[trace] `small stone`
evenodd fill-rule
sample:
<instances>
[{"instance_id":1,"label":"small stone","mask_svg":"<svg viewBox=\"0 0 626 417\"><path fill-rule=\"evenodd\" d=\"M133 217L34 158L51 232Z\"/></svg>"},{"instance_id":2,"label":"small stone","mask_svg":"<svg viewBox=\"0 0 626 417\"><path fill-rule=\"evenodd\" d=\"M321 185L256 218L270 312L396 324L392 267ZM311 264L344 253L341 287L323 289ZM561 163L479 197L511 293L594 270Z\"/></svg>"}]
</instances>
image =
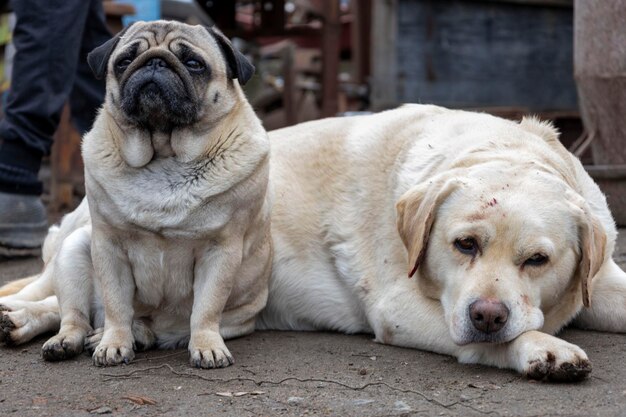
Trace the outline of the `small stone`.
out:
<instances>
[{"instance_id":1,"label":"small stone","mask_svg":"<svg viewBox=\"0 0 626 417\"><path fill-rule=\"evenodd\" d=\"M288 398L287 403L290 405L297 405L301 403L304 399L305 398L293 396Z\"/></svg>"},{"instance_id":2,"label":"small stone","mask_svg":"<svg viewBox=\"0 0 626 417\"><path fill-rule=\"evenodd\" d=\"M367 369L363 368L362 367L359 371L359 375L367 375Z\"/></svg>"},{"instance_id":3,"label":"small stone","mask_svg":"<svg viewBox=\"0 0 626 417\"><path fill-rule=\"evenodd\" d=\"M411 409L411 407L403 401L399 400L395 402L394 406L394 410L399 411L410 411Z\"/></svg>"}]
</instances>

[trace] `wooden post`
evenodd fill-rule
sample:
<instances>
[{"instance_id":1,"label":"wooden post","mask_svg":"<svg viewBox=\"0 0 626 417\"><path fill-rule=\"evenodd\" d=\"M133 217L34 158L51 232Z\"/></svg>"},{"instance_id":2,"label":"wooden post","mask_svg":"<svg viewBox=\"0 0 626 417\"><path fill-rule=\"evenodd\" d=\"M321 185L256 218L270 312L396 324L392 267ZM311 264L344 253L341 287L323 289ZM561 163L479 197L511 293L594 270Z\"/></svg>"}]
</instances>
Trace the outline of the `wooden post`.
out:
<instances>
[{"instance_id":1,"label":"wooden post","mask_svg":"<svg viewBox=\"0 0 626 417\"><path fill-rule=\"evenodd\" d=\"M353 0L350 5L353 14L351 39L353 75L353 81L358 84L363 84L367 82L370 74L371 14L372 4L372 0Z\"/></svg>"},{"instance_id":2,"label":"wooden post","mask_svg":"<svg viewBox=\"0 0 626 417\"><path fill-rule=\"evenodd\" d=\"M291 41L286 41L287 43L281 53L283 61L283 77L284 81L283 88L283 106L285 110L285 121L287 127L297 123L297 115L294 95L296 90L295 77L296 79L294 58L295 54L295 44Z\"/></svg>"},{"instance_id":3,"label":"wooden post","mask_svg":"<svg viewBox=\"0 0 626 417\"><path fill-rule=\"evenodd\" d=\"M328 0L324 2L324 20L322 30L322 60L323 64L322 73L322 110L321 112L323 117L331 117L336 115L338 108L338 82L341 26L339 17L340 13L339 0Z\"/></svg>"},{"instance_id":4,"label":"wooden post","mask_svg":"<svg viewBox=\"0 0 626 417\"><path fill-rule=\"evenodd\" d=\"M50 156L51 174L50 193L51 195L50 204L53 210L58 211L73 209L74 207L73 197L76 184L84 182L83 165L80 150L80 135L73 127L70 120L70 110L67 104L64 107L59 126L56 132Z\"/></svg>"},{"instance_id":5,"label":"wooden post","mask_svg":"<svg viewBox=\"0 0 626 417\"><path fill-rule=\"evenodd\" d=\"M372 109L376 111L398 106L398 87L397 54L396 50L398 33L397 10L397 0L390 0L380 1L373 1L371 33L371 101Z\"/></svg>"}]
</instances>

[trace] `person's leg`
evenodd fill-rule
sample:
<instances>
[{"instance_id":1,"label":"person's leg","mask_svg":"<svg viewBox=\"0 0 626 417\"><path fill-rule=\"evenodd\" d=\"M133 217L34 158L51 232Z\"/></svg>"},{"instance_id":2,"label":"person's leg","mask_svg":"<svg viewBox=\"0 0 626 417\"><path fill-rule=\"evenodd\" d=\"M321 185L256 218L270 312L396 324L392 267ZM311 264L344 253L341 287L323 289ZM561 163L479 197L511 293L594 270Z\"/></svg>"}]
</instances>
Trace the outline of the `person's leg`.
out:
<instances>
[{"instance_id":1,"label":"person's leg","mask_svg":"<svg viewBox=\"0 0 626 417\"><path fill-rule=\"evenodd\" d=\"M104 80L97 80L93 74L87 63L87 55L95 48L103 44L112 37L106 25L105 16L101 0L91 0L90 8L86 19L79 57L75 82L70 97L70 104L73 124L82 135L90 129L95 118L97 111L104 101L105 87Z\"/></svg>"},{"instance_id":2,"label":"person's leg","mask_svg":"<svg viewBox=\"0 0 626 417\"><path fill-rule=\"evenodd\" d=\"M84 26L90 7L90 2L83 0L16 0L11 3L17 19L13 37L16 53L14 58L12 83L3 119L0 123L0 256L27 255L41 245L47 229L46 212L39 198L42 188L38 175L42 157L49 154L53 135L58 125L63 105L67 100L74 83Z\"/></svg>"}]
</instances>

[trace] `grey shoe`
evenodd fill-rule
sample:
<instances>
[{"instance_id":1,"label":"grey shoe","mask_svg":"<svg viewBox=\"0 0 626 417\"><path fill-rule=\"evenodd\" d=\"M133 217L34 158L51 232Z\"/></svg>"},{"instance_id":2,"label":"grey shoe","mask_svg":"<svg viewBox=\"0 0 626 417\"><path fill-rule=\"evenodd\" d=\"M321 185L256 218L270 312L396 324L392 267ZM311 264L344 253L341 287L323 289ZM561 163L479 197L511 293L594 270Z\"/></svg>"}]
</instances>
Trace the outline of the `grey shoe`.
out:
<instances>
[{"instance_id":1,"label":"grey shoe","mask_svg":"<svg viewBox=\"0 0 626 417\"><path fill-rule=\"evenodd\" d=\"M40 250L46 235L48 227L46 209L38 196L14 194L0 192L0 257L36 256L40 254Z\"/></svg>"}]
</instances>

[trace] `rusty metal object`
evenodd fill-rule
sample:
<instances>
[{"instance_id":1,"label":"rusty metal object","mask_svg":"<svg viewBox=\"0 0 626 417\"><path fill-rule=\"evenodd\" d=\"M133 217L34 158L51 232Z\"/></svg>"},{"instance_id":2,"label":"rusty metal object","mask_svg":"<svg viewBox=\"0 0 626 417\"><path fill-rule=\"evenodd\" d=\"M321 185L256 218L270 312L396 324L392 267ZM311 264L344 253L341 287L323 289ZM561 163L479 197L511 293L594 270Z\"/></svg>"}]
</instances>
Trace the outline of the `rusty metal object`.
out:
<instances>
[{"instance_id":1,"label":"rusty metal object","mask_svg":"<svg viewBox=\"0 0 626 417\"><path fill-rule=\"evenodd\" d=\"M583 0L575 0L574 69L580 103L581 115L586 129L593 138L592 147L594 167L589 167L588 171L596 179L607 196L609 205L618 224L626 225L626 176L621 165L626 164L626 34L624 30L626 23L626 3L622 0L605 0L598 2Z\"/></svg>"}]
</instances>

